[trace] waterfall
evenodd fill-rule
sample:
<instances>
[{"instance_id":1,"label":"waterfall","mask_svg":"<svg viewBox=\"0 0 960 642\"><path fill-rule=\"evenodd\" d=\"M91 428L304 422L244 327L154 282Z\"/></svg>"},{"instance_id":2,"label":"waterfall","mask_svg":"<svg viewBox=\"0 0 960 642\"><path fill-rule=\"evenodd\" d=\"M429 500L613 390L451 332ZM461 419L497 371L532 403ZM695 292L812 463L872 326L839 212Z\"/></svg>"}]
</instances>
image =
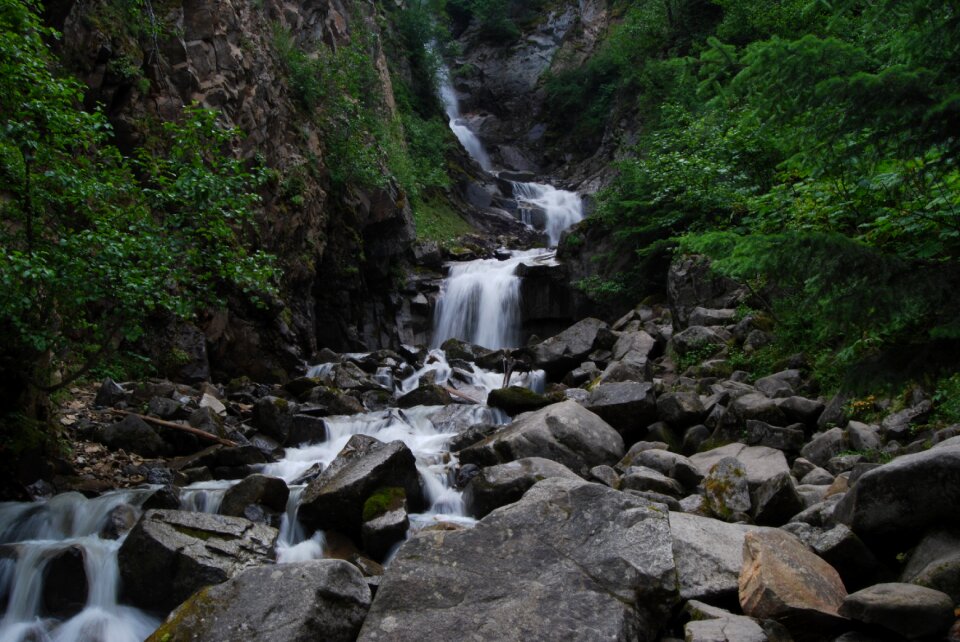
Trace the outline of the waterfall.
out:
<instances>
[{"instance_id":1,"label":"waterfall","mask_svg":"<svg viewBox=\"0 0 960 642\"><path fill-rule=\"evenodd\" d=\"M437 74L439 93L447 114L450 128L469 155L486 171L490 172L493 168L490 158L476 134L465 124L460 113L458 100L450 78L450 72L444 65L440 65Z\"/></svg>"},{"instance_id":2,"label":"waterfall","mask_svg":"<svg viewBox=\"0 0 960 642\"><path fill-rule=\"evenodd\" d=\"M145 489L109 493L94 499L88 499L77 493L65 493L45 502L0 504L0 544L8 544L17 557L0 561L0 599L5 599L6 608L0 623L0 639L4 642L24 642L38 640L57 642L85 642L91 640L106 642L140 642L159 625L159 620L137 609L117 603L119 576L117 554L123 540L102 539L99 534L107 523L113 510L125 504L136 511L152 490ZM87 602L81 611L64 622L42 616L45 575L48 564L59 555L70 550L81 552L87 584Z\"/></svg>"},{"instance_id":3,"label":"waterfall","mask_svg":"<svg viewBox=\"0 0 960 642\"><path fill-rule=\"evenodd\" d=\"M562 233L572 225L582 220L583 216L582 200L579 195L573 192L558 189L550 185L537 183L512 182L514 195L521 212L522 219L525 223L532 224L531 215L533 210L543 212L545 221L544 228L548 235L550 246L555 248L558 244Z\"/></svg>"}]
</instances>

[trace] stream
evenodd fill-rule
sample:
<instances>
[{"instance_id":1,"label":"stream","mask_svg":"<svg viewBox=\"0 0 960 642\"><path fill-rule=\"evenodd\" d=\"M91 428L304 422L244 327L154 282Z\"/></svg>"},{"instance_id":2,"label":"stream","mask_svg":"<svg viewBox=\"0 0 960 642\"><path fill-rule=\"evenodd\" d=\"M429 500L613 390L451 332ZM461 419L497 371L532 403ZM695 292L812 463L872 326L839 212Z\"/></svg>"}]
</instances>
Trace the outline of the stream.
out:
<instances>
[{"instance_id":1,"label":"stream","mask_svg":"<svg viewBox=\"0 0 960 642\"><path fill-rule=\"evenodd\" d=\"M148 637L159 624L163 614L151 614L119 602L118 551L125 535L110 539L112 517L119 506L139 517L142 505L157 486L146 486L136 489L111 492L91 500L77 493L64 493L46 501L0 504L0 642L136 642ZM423 513L410 515L411 530L442 521L470 526L476 521L467 516L460 491L453 484L458 463L447 446L459 427L480 423L505 424L509 419L504 413L481 404L455 404L448 406L414 406L324 418L326 439L286 449L281 460L260 466L259 472L285 479L291 490L276 549L277 563L287 563L323 557L325 546L324 532L309 533L296 519L297 507L305 485L293 483L314 465L329 466L352 435L368 435L384 441L402 440L414 454L428 506ZM520 281L516 267L554 262L554 249L503 251L504 260L486 259L449 263L435 317L431 348L420 369L398 380L389 369L377 373L377 382L396 398L416 388L424 377L440 385L456 379L457 385L479 401L504 383L502 374L482 369L474 364L450 363L440 346L451 337L492 349L518 347L522 339L519 313ZM514 198L523 221L544 231L554 247L563 231L583 217L580 196L542 183L513 183ZM481 142L463 119L447 71L440 73L440 92L454 133L471 156L488 172L496 172ZM181 510L216 513L225 492L238 480L201 482L181 489ZM73 613L51 608L48 592L53 582L83 581L76 578L85 576L86 586L51 587L75 597ZM546 383L543 371L512 373L509 383L542 392ZM64 558L82 559L83 574L55 572ZM324 376L336 365L328 363L310 366L308 376ZM342 359L360 359L366 355L342 355Z\"/></svg>"}]
</instances>

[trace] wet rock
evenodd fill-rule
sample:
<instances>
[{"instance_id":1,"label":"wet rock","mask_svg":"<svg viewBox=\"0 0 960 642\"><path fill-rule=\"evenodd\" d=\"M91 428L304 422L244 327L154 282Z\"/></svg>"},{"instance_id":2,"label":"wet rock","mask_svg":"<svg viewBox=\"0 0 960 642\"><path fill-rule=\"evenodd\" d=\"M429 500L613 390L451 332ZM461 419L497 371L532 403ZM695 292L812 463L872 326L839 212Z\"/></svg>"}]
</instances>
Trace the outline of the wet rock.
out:
<instances>
[{"instance_id":1,"label":"wet rock","mask_svg":"<svg viewBox=\"0 0 960 642\"><path fill-rule=\"evenodd\" d=\"M291 446L299 446L310 443L319 443L326 440L327 430L326 425L323 419L312 415L302 414L296 414L291 417L287 439L285 444Z\"/></svg>"},{"instance_id":2,"label":"wet rock","mask_svg":"<svg viewBox=\"0 0 960 642\"><path fill-rule=\"evenodd\" d=\"M272 558L278 530L240 518L171 510L150 510L144 514L122 545L119 554L119 565L124 598L142 607L169 611L202 587L222 582L248 568L268 563Z\"/></svg>"},{"instance_id":3,"label":"wet rock","mask_svg":"<svg viewBox=\"0 0 960 642\"><path fill-rule=\"evenodd\" d=\"M286 444L288 439L294 413L296 409L296 405L282 398L273 396L266 396L256 402L253 413L253 422L257 429L269 436L275 438L280 444Z\"/></svg>"},{"instance_id":4,"label":"wet rock","mask_svg":"<svg viewBox=\"0 0 960 642\"><path fill-rule=\"evenodd\" d=\"M364 501L361 532L363 547L374 559L383 560L395 544L405 539L409 526L405 489L398 487L380 488Z\"/></svg>"},{"instance_id":5,"label":"wet rock","mask_svg":"<svg viewBox=\"0 0 960 642\"><path fill-rule=\"evenodd\" d=\"M807 638L811 635L824 635L841 621L838 611L847 595L840 577L830 565L810 551L793 535L779 529L746 533L744 541L744 564L739 579L739 600L745 614L753 617L774 619L787 627L797 640Z\"/></svg>"},{"instance_id":6,"label":"wet rock","mask_svg":"<svg viewBox=\"0 0 960 642\"><path fill-rule=\"evenodd\" d=\"M144 511L152 509L169 509L174 510L179 508L180 504L179 489L172 485L167 485L158 489L147 498L142 507Z\"/></svg>"},{"instance_id":7,"label":"wet rock","mask_svg":"<svg viewBox=\"0 0 960 642\"><path fill-rule=\"evenodd\" d=\"M128 415L121 421L104 427L100 435L100 441L113 451L122 449L146 457L157 457L171 454L171 448L158 434L151 426L137 416Z\"/></svg>"},{"instance_id":8,"label":"wet rock","mask_svg":"<svg viewBox=\"0 0 960 642\"><path fill-rule=\"evenodd\" d=\"M489 393L487 400L487 406L503 409L508 415L513 416L525 412L536 410L563 400L562 394L554 394L542 395L522 386L511 386L506 388L495 389Z\"/></svg>"},{"instance_id":9,"label":"wet rock","mask_svg":"<svg viewBox=\"0 0 960 642\"><path fill-rule=\"evenodd\" d=\"M842 499L836 509L835 518L848 526L870 546L901 551L929 528L956 525L960 519L960 479L960 444L954 445L945 442L928 451L900 457L887 464L866 472Z\"/></svg>"},{"instance_id":10,"label":"wet rock","mask_svg":"<svg viewBox=\"0 0 960 642\"><path fill-rule=\"evenodd\" d=\"M245 508L250 505L259 505L275 513L281 513L285 510L289 492L287 485L282 479L261 474L252 474L227 490L223 497L219 512L219 514L239 517L244 515Z\"/></svg>"},{"instance_id":11,"label":"wet rock","mask_svg":"<svg viewBox=\"0 0 960 642\"><path fill-rule=\"evenodd\" d=\"M42 596L44 611L50 615L65 617L78 613L83 609L88 597L88 581L85 570L83 549L79 546L71 546L55 554L47 563L43 573L43 591Z\"/></svg>"},{"instance_id":12,"label":"wet rock","mask_svg":"<svg viewBox=\"0 0 960 642\"><path fill-rule=\"evenodd\" d=\"M354 435L347 443L335 459L304 491L298 511L298 518L309 528L340 531L358 542L361 538L362 512L366 500L379 488L398 487L404 490L407 502L412 511L422 507L423 497L414 456L407 446L400 441L385 443L364 435Z\"/></svg>"},{"instance_id":13,"label":"wet rock","mask_svg":"<svg viewBox=\"0 0 960 642\"><path fill-rule=\"evenodd\" d=\"M650 423L656 420L656 398L653 385L649 383L627 382L601 383L591 391L583 406L599 416L623 435L637 435Z\"/></svg>"},{"instance_id":14,"label":"wet rock","mask_svg":"<svg viewBox=\"0 0 960 642\"><path fill-rule=\"evenodd\" d=\"M147 642L191 642L195 640L210 642L234 642L238 640L253 642L300 642L306 640L322 640L332 642L354 642L371 603L371 593L359 570L349 563L341 560L314 560L302 562L250 569L220 584L203 589L172 613L165 623L149 638Z\"/></svg>"},{"instance_id":15,"label":"wet rock","mask_svg":"<svg viewBox=\"0 0 960 642\"><path fill-rule=\"evenodd\" d=\"M211 449L197 460L198 467L205 467L210 469L207 474L212 471L214 477L224 479L239 479L247 476L251 471L251 467L269 462L270 458L262 451L253 445L245 445L245 446L229 447L218 446ZM199 481L197 478L191 481Z\"/></svg>"},{"instance_id":16,"label":"wet rock","mask_svg":"<svg viewBox=\"0 0 960 642\"><path fill-rule=\"evenodd\" d=\"M778 526L785 524L795 515L804 509L804 504L795 487L793 477L787 472L782 472L762 483L752 495L753 511L753 520L757 525Z\"/></svg>"},{"instance_id":17,"label":"wet rock","mask_svg":"<svg viewBox=\"0 0 960 642\"><path fill-rule=\"evenodd\" d=\"M910 555L900 579L903 582L909 582L947 593L955 603L960 604L960 532L945 530L936 530L927 534Z\"/></svg>"},{"instance_id":18,"label":"wet rock","mask_svg":"<svg viewBox=\"0 0 960 642\"><path fill-rule=\"evenodd\" d=\"M821 467L825 467L830 459L843 451L847 449L847 443L843 431L836 427L816 435L810 442L801 449L801 455L808 460Z\"/></svg>"},{"instance_id":19,"label":"wet rock","mask_svg":"<svg viewBox=\"0 0 960 642\"><path fill-rule=\"evenodd\" d=\"M420 405L432 406L437 405L448 405L454 402L450 394L444 387L434 384L425 384L422 380L418 387L402 396L397 401L397 405L402 408L407 408Z\"/></svg>"},{"instance_id":20,"label":"wet rock","mask_svg":"<svg viewBox=\"0 0 960 642\"><path fill-rule=\"evenodd\" d=\"M334 415L347 415L356 414L364 411L364 405L350 394L325 386L317 386L310 391L300 399L306 403L322 406L327 410L325 414ZM365 397L369 395L376 395L384 391L371 390L363 393ZM289 442L297 443L292 435Z\"/></svg>"},{"instance_id":21,"label":"wet rock","mask_svg":"<svg viewBox=\"0 0 960 642\"><path fill-rule=\"evenodd\" d=\"M482 424L474 424L462 432L454 436L449 443L449 448L451 452L457 452L482 440L490 436L498 430L500 426L492 424L480 423Z\"/></svg>"},{"instance_id":22,"label":"wet rock","mask_svg":"<svg viewBox=\"0 0 960 642\"><path fill-rule=\"evenodd\" d=\"M704 418L706 411L698 395L694 392L684 392L670 392L660 395L656 401L656 407L658 418L676 428L685 428L698 423Z\"/></svg>"},{"instance_id":23,"label":"wet rock","mask_svg":"<svg viewBox=\"0 0 960 642\"><path fill-rule=\"evenodd\" d=\"M869 587L848 595L840 608L840 614L857 621L881 626L909 639L915 639L945 635L955 619L952 599L942 592L912 584L896 583L885 583Z\"/></svg>"},{"instance_id":24,"label":"wet rock","mask_svg":"<svg viewBox=\"0 0 960 642\"><path fill-rule=\"evenodd\" d=\"M101 529L99 536L104 539L110 539L115 540L120 538L132 529L136 524L138 517L137 510L128 504L121 504L111 510L104 525Z\"/></svg>"},{"instance_id":25,"label":"wet rock","mask_svg":"<svg viewBox=\"0 0 960 642\"><path fill-rule=\"evenodd\" d=\"M729 521L742 519L751 509L751 500L746 470L740 461L732 457L724 457L710 468L702 483L707 506L712 514Z\"/></svg>"},{"instance_id":26,"label":"wet rock","mask_svg":"<svg viewBox=\"0 0 960 642\"><path fill-rule=\"evenodd\" d=\"M538 482L551 477L565 477L571 479L581 479L564 465L550 460L537 457L529 457L482 469L479 474L471 479L464 491L464 502L469 513L478 518L482 518L497 508L518 501L528 489Z\"/></svg>"},{"instance_id":27,"label":"wet rock","mask_svg":"<svg viewBox=\"0 0 960 642\"><path fill-rule=\"evenodd\" d=\"M537 484L518 502L493 512L472 529L450 532L422 532L404 544L386 572L359 638L361 642L388 640L392 642L459 639L466 633L485 640L630 639L655 639L678 595L667 514L649 503L598 484L553 477Z\"/></svg>"},{"instance_id":28,"label":"wet rock","mask_svg":"<svg viewBox=\"0 0 960 642\"><path fill-rule=\"evenodd\" d=\"M615 430L598 416L572 401L565 401L525 415L482 441L460 451L460 462L488 466L526 457L542 457L556 461L579 473L597 465L615 463L623 454L623 440Z\"/></svg>"},{"instance_id":29,"label":"wet rock","mask_svg":"<svg viewBox=\"0 0 960 642\"><path fill-rule=\"evenodd\" d=\"M670 513L670 524L680 592L682 599L698 599L724 603L737 601L738 579L743 563L743 544L746 533L763 530L759 527L742 524L733 524L702 516L683 513Z\"/></svg>"},{"instance_id":30,"label":"wet rock","mask_svg":"<svg viewBox=\"0 0 960 642\"><path fill-rule=\"evenodd\" d=\"M762 446L747 446L735 443L693 455L689 459L698 468L702 474L706 475L714 464L725 457L733 457L740 461L746 472L746 476L751 489L755 489L769 479L783 472L789 472L789 467L783 453L778 450Z\"/></svg>"},{"instance_id":31,"label":"wet rock","mask_svg":"<svg viewBox=\"0 0 960 642\"><path fill-rule=\"evenodd\" d=\"M559 380L569 371L585 360L594 347L594 343L600 329L608 327L606 323L596 318L587 318L578 322L564 331L533 346L532 351L534 361L537 367L545 370L552 379Z\"/></svg>"}]
</instances>

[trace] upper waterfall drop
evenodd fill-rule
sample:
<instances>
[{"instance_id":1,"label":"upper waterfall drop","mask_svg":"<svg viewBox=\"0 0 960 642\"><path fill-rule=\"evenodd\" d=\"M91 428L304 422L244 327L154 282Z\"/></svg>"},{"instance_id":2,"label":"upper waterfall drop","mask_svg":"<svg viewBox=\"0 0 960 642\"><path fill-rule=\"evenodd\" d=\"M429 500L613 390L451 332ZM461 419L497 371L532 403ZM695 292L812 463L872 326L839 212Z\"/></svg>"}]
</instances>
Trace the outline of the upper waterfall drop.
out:
<instances>
[{"instance_id":1,"label":"upper waterfall drop","mask_svg":"<svg viewBox=\"0 0 960 642\"><path fill-rule=\"evenodd\" d=\"M449 126L461 144L472 158L487 172L492 172L493 168L491 160L478 137L463 121L459 108L459 103L451 81L449 70L442 64L437 72L439 91L448 118Z\"/></svg>"},{"instance_id":2,"label":"upper waterfall drop","mask_svg":"<svg viewBox=\"0 0 960 642\"><path fill-rule=\"evenodd\" d=\"M535 183L512 182L514 196L520 209L523 222L533 224L532 212L538 210L544 213L544 228L549 238L550 247L556 247L559 243L562 233L574 224L583 219L583 206L581 197L576 193L559 189L547 184Z\"/></svg>"}]
</instances>

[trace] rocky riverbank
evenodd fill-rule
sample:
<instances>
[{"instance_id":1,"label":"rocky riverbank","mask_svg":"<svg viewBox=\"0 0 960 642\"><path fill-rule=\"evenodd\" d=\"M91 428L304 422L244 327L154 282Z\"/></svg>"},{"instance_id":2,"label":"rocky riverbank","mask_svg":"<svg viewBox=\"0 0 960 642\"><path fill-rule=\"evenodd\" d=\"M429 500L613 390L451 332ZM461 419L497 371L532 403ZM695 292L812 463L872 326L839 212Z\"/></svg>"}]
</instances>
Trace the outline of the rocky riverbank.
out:
<instances>
[{"instance_id":1,"label":"rocky riverbank","mask_svg":"<svg viewBox=\"0 0 960 642\"><path fill-rule=\"evenodd\" d=\"M798 356L792 368L755 380L732 369L727 354L769 339L766 320L736 315L733 306L746 295L731 284L705 283L703 273L678 264L672 277L670 306L639 306L613 324L587 317L551 338L517 349L493 351L451 339L440 352L415 349L358 354L323 353L321 366L281 387L245 382L191 387L160 381L121 385L106 381L88 404L73 402L62 416L77 441L72 473L30 487L35 494L72 489L94 495L108 485L139 486L100 511L94 534L117 541L120 601L168 618L150 640L321 639L365 640L454 639L469 631L479 640L790 640L957 639L954 609L959 600L960 426L933 429L924 424L932 403L918 391L907 406L872 425L847 419L844 398L821 398ZM66 544L46 562L42 614L68 617L83 607L89 550ZM23 553L29 511L40 516L53 502L7 505L2 533L5 570ZM292 473L291 454L324 443L341 445L327 459L302 457ZM400 429L371 436L359 428L366 421ZM421 421L430 426L429 436L408 446ZM17 591L7 572L0 595ZM514 372L502 390L504 367Z\"/></svg>"}]
</instances>

